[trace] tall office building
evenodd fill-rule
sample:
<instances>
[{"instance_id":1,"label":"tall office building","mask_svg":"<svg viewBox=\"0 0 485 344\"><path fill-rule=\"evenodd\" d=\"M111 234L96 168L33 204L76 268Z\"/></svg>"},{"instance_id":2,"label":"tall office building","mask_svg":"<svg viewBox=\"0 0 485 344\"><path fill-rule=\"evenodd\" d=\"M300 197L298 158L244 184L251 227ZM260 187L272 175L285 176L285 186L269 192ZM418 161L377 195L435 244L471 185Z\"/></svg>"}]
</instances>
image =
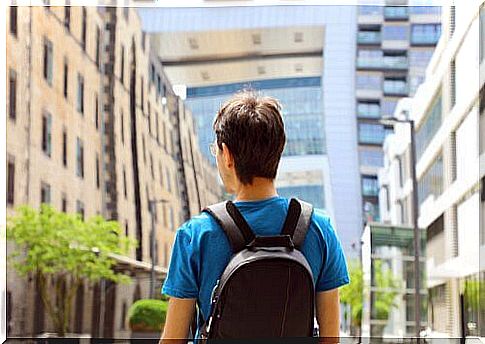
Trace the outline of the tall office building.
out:
<instances>
[{"instance_id":1,"label":"tall office building","mask_svg":"<svg viewBox=\"0 0 485 344\"><path fill-rule=\"evenodd\" d=\"M355 256L359 253L353 249L358 243L362 227L355 116L355 99L354 95L356 8L351 6L226 6L222 7L140 9L145 31L149 33L171 82L186 87L186 102L196 119L200 148L207 158L211 159L207 146L214 140L211 124L222 102L235 92L249 86L265 94L279 98L283 106L283 114L288 136L287 144L280 166L276 183L280 194L286 196L298 196L326 210L334 221L347 254Z\"/></svg>"},{"instance_id":2,"label":"tall office building","mask_svg":"<svg viewBox=\"0 0 485 344\"><path fill-rule=\"evenodd\" d=\"M133 283L121 286L105 281L94 283L84 282L78 289L69 319L70 332L98 337L129 337L130 331L126 322L127 309L136 299L148 297L151 263L155 264L158 288L167 268L176 228L197 209L218 201L221 194L215 169L202 163L199 158L201 153L188 140L198 140L189 124L192 120L190 112L184 110L183 103L174 93L159 62L142 30L136 10L130 8L104 7L12 7L8 7L7 26L7 214L13 215L17 206L26 204L36 208L42 203L48 203L60 211L79 214L86 218L98 214L108 219L118 221L127 236L138 241L139 246L124 256L117 257L116 269L130 275ZM42 332L52 332L53 324L46 314L35 278L20 278L9 263L7 287L7 327L9 336L35 336ZM155 253L150 253L150 235L153 215L154 219ZM158 201L152 213L149 205L152 200ZM181 170L191 179L182 177Z\"/></svg>"},{"instance_id":3,"label":"tall office building","mask_svg":"<svg viewBox=\"0 0 485 344\"><path fill-rule=\"evenodd\" d=\"M477 0L469 3L443 7L443 34L427 68L425 80L413 97L400 104L396 110L396 117L408 117L415 121L416 153L416 170L419 211L418 226L426 230L426 261L422 263L427 272L422 278L422 289L427 288L427 319L432 335L440 337L483 336L485 332L485 318L483 308L483 281L485 277L484 268L479 259L485 247L485 228L484 224L485 200L485 163L485 87L485 14L483 1ZM408 124L398 124L394 135L390 136L385 143L385 168L380 172L382 220L389 223L408 225L412 222L410 166L410 133Z\"/></svg>"},{"instance_id":4,"label":"tall office building","mask_svg":"<svg viewBox=\"0 0 485 344\"><path fill-rule=\"evenodd\" d=\"M378 6L359 6L358 17L355 95L356 93L356 112L358 131L358 149L361 184L363 217L366 222L380 220L378 195L379 191L377 176L378 169L383 166L383 156L382 145L386 136L392 132L392 128L379 123L379 119L392 116L399 98L413 95L424 78L425 69L432 55L441 33L440 12L442 7L407 7L407 1L393 1L389 0Z\"/></svg>"}]
</instances>

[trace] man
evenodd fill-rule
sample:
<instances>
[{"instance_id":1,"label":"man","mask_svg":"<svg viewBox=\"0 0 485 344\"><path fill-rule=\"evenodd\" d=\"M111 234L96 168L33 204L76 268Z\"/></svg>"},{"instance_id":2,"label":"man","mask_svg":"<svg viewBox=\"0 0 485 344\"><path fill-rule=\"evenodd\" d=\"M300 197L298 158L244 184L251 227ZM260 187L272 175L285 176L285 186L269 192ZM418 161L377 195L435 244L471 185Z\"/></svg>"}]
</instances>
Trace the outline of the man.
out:
<instances>
[{"instance_id":1,"label":"man","mask_svg":"<svg viewBox=\"0 0 485 344\"><path fill-rule=\"evenodd\" d=\"M234 203L257 235L277 235L282 228L288 209L288 200L277 195L274 180L286 140L280 105L274 98L262 97L249 90L237 94L223 105L216 116L213 127L215 131L216 141L210 146L212 154L216 157L217 167L227 192L235 195ZM204 212L184 224L177 232L172 254L169 271L163 287L162 292L170 297L166 321L161 343L173 343L173 339L186 338L194 315L196 301L205 321L209 315L211 291L231 258L231 248L223 230L209 214ZM321 210L315 209L309 229L301 250L310 265L314 277L316 297L316 317L319 325L321 337L334 338L339 337L339 300L338 287L349 283L347 267L341 244L328 218Z\"/></svg>"}]
</instances>

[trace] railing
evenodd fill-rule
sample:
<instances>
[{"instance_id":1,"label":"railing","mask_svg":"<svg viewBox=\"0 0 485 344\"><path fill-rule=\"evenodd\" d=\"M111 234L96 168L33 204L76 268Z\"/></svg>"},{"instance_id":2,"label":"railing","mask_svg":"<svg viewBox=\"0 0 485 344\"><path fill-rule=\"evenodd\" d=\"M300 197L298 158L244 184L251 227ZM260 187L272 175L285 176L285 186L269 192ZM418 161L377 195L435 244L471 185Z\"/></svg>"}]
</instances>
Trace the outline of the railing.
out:
<instances>
[{"instance_id":1,"label":"railing","mask_svg":"<svg viewBox=\"0 0 485 344\"><path fill-rule=\"evenodd\" d=\"M384 56L383 59L383 68L390 69L407 69L408 67L408 60L406 56Z\"/></svg>"},{"instance_id":2,"label":"railing","mask_svg":"<svg viewBox=\"0 0 485 344\"><path fill-rule=\"evenodd\" d=\"M433 34L416 33L412 33L411 36L411 44L416 45L433 45L438 43L440 37L440 33L438 32Z\"/></svg>"},{"instance_id":3,"label":"railing","mask_svg":"<svg viewBox=\"0 0 485 344\"><path fill-rule=\"evenodd\" d=\"M400 81L388 80L384 80L383 86L383 90L384 94L389 95L406 95L408 92L408 86L406 82Z\"/></svg>"},{"instance_id":4,"label":"railing","mask_svg":"<svg viewBox=\"0 0 485 344\"><path fill-rule=\"evenodd\" d=\"M358 44L380 44L381 42L381 33L377 31L359 31L358 33L357 40Z\"/></svg>"},{"instance_id":5,"label":"railing","mask_svg":"<svg viewBox=\"0 0 485 344\"><path fill-rule=\"evenodd\" d=\"M399 6L398 7L392 6L388 7L384 7L384 18L388 20L407 20L409 16L409 12L407 7L403 7Z\"/></svg>"},{"instance_id":6,"label":"railing","mask_svg":"<svg viewBox=\"0 0 485 344\"><path fill-rule=\"evenodd\" d=\"M361 103L357 105L357 113L358 117L369 118L379 118L380 116L380 106L377 104L369 104Z\"/></svg>"},{"instance_id":7,"label":"railing","mask_svg":"<svg viewBox=\"0 0 485 344\"><path fill-rule=\"evenodd\" d=\"M407 57L403 56L386 56L378 58L373 58L357 57L357 68L382 69L408 69L408 61Z\"/></svg>"}]
</instances>

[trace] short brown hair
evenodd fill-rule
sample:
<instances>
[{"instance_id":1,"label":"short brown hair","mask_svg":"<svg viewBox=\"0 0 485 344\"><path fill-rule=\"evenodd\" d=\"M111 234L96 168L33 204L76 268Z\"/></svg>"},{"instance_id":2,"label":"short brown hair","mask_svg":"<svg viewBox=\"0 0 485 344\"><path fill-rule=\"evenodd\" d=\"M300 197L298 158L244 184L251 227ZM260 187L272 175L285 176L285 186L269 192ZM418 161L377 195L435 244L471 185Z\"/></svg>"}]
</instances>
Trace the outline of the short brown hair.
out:
<instances>
[{"instance_id":1,"label":"short brown hair","mask_svg":"<svg viewBox=\"0 0 485 344\"><path fill-rule=\"evenodd\" d=\"M252 90L243 90L224 103L218 112L213 125L216 136L218 147L222 150L222 143L225 143L234 157L236 174L242 184L251 184L254 177L262 177L272 179L276 178L277 169L284 147L286 139L281 112L281 104L273 97L261 96Z\"/></svg>"}]
</instances>

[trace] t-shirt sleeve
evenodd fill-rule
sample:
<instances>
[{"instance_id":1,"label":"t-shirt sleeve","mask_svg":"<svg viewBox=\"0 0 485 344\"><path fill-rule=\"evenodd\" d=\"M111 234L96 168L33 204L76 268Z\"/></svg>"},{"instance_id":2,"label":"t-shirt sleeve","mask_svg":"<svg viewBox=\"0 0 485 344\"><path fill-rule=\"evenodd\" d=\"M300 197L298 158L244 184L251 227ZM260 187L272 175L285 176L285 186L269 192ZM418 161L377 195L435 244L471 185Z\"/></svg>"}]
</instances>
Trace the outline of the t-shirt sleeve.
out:
<instances>
[{"instance_id":1,"label":"t-shirt sleeve","mask_svg":"<svg viewBox=\"0 0 485 344\"><path fill-rule=\"evenodd\" d=\"M323 221L323 225L324 249L324 261L316 285L316 291L319 292L334 289L349 283L350 281L348 273L346 260L341 243L334 228L328 218Z\"/></svg>"},{"instance_id":2,"label":"t-shirt sleeve","mask_svg":"<svg viewBox=\"0 0 485 344\"><path fill-rule=\"evenodd\" d=\"M162 293L172 297L183 298L195 298L198 296L197 269L197 250L195 242L192 239L188 229L188 225L186 224L177 231L173 247L168 273L162 288Z\"/></svg>"}]
</instances>

